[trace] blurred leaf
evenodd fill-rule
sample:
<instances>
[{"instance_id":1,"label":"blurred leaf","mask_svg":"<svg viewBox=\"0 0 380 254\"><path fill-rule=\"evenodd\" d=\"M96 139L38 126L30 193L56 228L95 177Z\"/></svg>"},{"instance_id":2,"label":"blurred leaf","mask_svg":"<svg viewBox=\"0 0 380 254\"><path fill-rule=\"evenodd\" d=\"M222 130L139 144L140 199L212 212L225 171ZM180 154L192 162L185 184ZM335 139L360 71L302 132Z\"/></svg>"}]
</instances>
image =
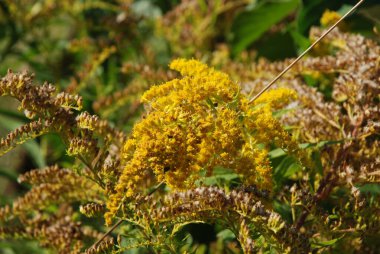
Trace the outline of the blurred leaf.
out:
<instances>
[{"instance_id":1,"label":"blurred leaf","mask_svg":"<svg viewBox=\"0 0 380 254\"><path fill-rule=\"evenodd\" d=\"M45 157L46 159L46 163L49 165L54 164L58 161L71 161L70 157L67 155L66 151L66 147L61 138L58 134L53 133L49 133L40 137L40 146L43 151L46 151Z\"/></svg>"},{"instance_id":2,"label":"blurred leaf","mask_svg":"<svg viewBox=\"0 0 380 254\"><path fill-rule=\"evenodd\" d=\"M328 0L330 1L322 0L312 0L314 1L306 0L302 0L302 7L298 14L297 20L297 24L298 30L301 35L307 35L309 30L311 26L315 25L319 25L319 20L323 13L326 9L335 10L339 8L343 4L341 0Z\"/></svg>"},{"instance_id":3,"label":"blurred leaf","mask_svg":"<svg viewBox=\"0 0 380 254\"><path fill-rule=\"evenodd\" d=\"M292 218L291 207L289 205L275 200L273 203L273 207L276 212L280 214L282 218L286 220L286 221L290 223L292 222Z\"/></svg>"},{"instance_id":4,"label":"blurred leaf","mask_svg":"<svg viewBox=\"0 0 380 254\"><path fill-rule=\"evenodd\" d=\"M150 1L146 0L142 0L138 1L135 1L132 6L132 11L138 15L148 18L156 18L161 16L162 15L161 10Z\"/></svg>"},{"instance_id":5,"label":"blurred leaf","mask_svg":"<svg viewBox=\"0 0 380 254\"><path fill-rule=\"evenodd\" d=\"M343 237L333 239L328 241L324 241L313 243L312 246L314 245L314 247L326 247L334 245L336 242L342 238L344 237L342 236Z\"/></svg>"},{"instance_id":6,"label":"blurred leaf","mask_svg":"<svg viewBox=\"0 0 380 254\"><path fill-rule=\"evenodd\" d=\"M199 245L196 249L195 254L206 254L207 252L207 246L204 244Z\"/></svg>"},{"instance_id":7,"label":"blurred leaf","mask_svg":"<svg viewBox=\"0 0 380 254\"><path fill-rule=\"evenodd\" d=\"M9 180L9 181L16 182L17 182L17 174L13 171L12 170L0 167L0 177L3 177Z\"/></svg>"},{"instance_id":8,"label":"blurred leaf","mask_svg":"<svg viewBox=\"0 0 380 254\"><path fill-rule=\"evenodd\" d=\"M0 253L3 254L11 254L15 253L20 254L45 254L52 253L51 251L44 249L43 248L39 246L37 242L28 241L24 239L22 240L12 240L8 239L5 241L0 241Z\"/></svg>"},{"instance_id":9,"label":"blurred leaf","mask_svg":"<svg viewBox=\"0 0 380 254\"><path fill-rule=\"evenodd\" d=\"M285 151L284 150L280 148L277 148L273 150L268 153L269 157L272 159L280 157L286 155Z\"/></svg>"},{"instance_id":10,"label":"blurred leaf","mask_svg":"<svg viewBox=\"0 0 380 254\"><path fill-rule=\"evenodd\" d=\"M267 1L264 3L251 10L243 12L237 16L232 25L232 32L234 37L232 43L232 48L233 54L237 55L260 37L264 33L274 25L280 21L296 9L299 3L299 0L289 0L281 1L275 0L277 1Z\"/></svg>"},{"instance_id":11,"label":"blurred leaf","mask_svg":"<svg viewBox=\"0 0 380 254\"><path fill-rule=\"evenodd\" d=\"M301 53L307 49L310 45L311 44L309 38L305 36L300 33L295 29L290 29L289 31L292 37L295 44L297 45L299 53Z\"/></svg>"},{"instance_id":12,"label":"blurred leaf","mask_svg":"<svg viewBox=\"0 0 380 254\"><path fill-rule=\"evenodd\" d=\"M46 166L45 158L44 157L38 144L35 140L32 140L25 142L22 146L25 148L34 161L37 167L42 168Z\"/></svg>"},{"instance_id":13,"label":"blurred leaf","mask_svg":"<svg viewBox=\"0 0 380 254\"><path fill-rule=\"evenodd\" d=\"M238 174L234 173L232 170L223 168L221 167L216 167L213 171L213 175L208 177L204 177L202 180L203 183L207 185L216 185L224 182L225 183L229 183L233 180L238 178Z\"/></svg>"},{"instance_id":14,"label":"blurred leaf","mask_svg":"<svg viewBox=\"0 0 380 254\"><path fill-rule=\"evenodd\" d=\"M10 117L15 118L21 121L26 121L27 119L24 115L16 111L5 109L0 108L0 115L4 115Z\"/></svg>"},{"instance_id":15,"label":"blurred leaf","mask_svg":"<svg viewBox=\"0 0 380 254\"><path fill-rule=\"evenodd\" d=\"M318 85L318 83L319 81L311 75L309 74L303 74L302 77L306 84L307 85L311 87L317 87Z\"/></svg>"},{"instance_id":16,"label":"blurred leaf","mask_svg":"<svg viewBox=\"0 0 380 254\"><path fill-rule=\"evenodd\" d=\"M321 175L323 174L323 167L321 159L321 155L319 151L313 151L312 154L312 160L318 173Z\"/></svg>"},{"instance_id":17,"label":"blurred leaf","mask_svg":"<svg viewBox=\"0 0 380 254\"><path fill-rule=\"evenodd\" d=\"M365 184L361 186L358 186L358 189L363 193L369 193L373 195L380 195L380 184L378 183L372 183L370 184Z\"/></svg>"},{"instance_id":18,"label":"blurred leaf","mask_svg":"<svg viewBox=\"0 0 380 254\"><path fill-rule=\"evenodd\" d=\"M293 38L289 32L285 31L286 32L280 32L272 34L268 34L268 35L262 38L255 44L255 48L257 48L257 57L263 57L271 61L280 60L288 58L295 57L297 54L294 43ZM277 47L273 47L273 45L280 45Z\"/></svg>"},{"instance_id":19,"label":"blurred leaf","mask_svg":"<svg viewBox=\"0 0 380 254\"><path fill-rule=\"evenodd\" d=\"M287 179L288 179L297 172L301 170L302 170L302 168L297 161L297 160L290 156L286 156L278 165L274 170L274 178L277 183L280 183Z\"/></svg>"},{"instance_id":20,"label":"blurred leaf","mask_svg":"<svg viewBox=\"0 0 380 254\"><path fill-rule=\"evenodd\" d=\"M217 234L217 237L223 240L224 241L231 241L235 239L236 238L233 232L229 229L225 229L221 231Z\"/></svg>"},{"instance_id":21,"label":"blurred leaf","mask_svg":"<svg viewBox=\"0 0 380 254\"><path fill-rule=\"evenodd\" d=\"M277 109L274 113L273 111L273 116L277 118L278 118L289 113L290 112L292 112L299 108L300 107L293 107L289 108L286 108L278 110Z\"/></svg>"},{"instance_id":22,"label":"blurred leaf","mask_svg":"<svg viewBox=\"0 0 380 254\"><path fill-rule=\"evenodd\" d=\"M340 144L344 142L344 140L333 140L331 141L322 141L315 143L304 143L299 146L303 149L304 149L312 147L321 148L325 147L323 146L331 145Z\"/></svg>"},{"instance_id":23,"label":"blurred leaf","mask_svg":"<svg viewBox=\"0 0 380 254\"><path fill-rule=\"evenodd\" d=\"M319 150L313 150L311 156L311 157L313 164L309 170L309 186L311 191L313 192L315 191L314 187L315 188L316 175L318 174L322 176L323 174L323 166L321 158L321 154Z\"/></svg>"},{"instance_id":24,"label":"blurred leaf","mask_svg":"<svg viewBox=\"0 0 380 254\"><path fill-rule=\"evenodd\" d=\"M376 5L369 8L361 8L359 12L361 14L372 21L377 25L380 25L380 4ZM344 8L346 6L345 4ZM348 5L347 7L349 7ZM343 7L342 8L343 10Z\"/></svg>"},{"instance_id":25,"label":"blurred leaf","mask_svg":"<svg viewBox=\"0 0 380 254\"><path fill-rule=\"evenodd\" d=\"M352 6L358 2L357 0L348 0L344 1L338 0L312 0L302 0L302 8L298 14L297 21L298 32L302 35L307 35L311 26L316 25L317 27L320 23L320 19L322 15L327 9L336 11L342 15L344 15ZM380 6L378 0L367 0L354 14L349 16L345 21L345 22L350 24L350 31L359 32L363 34L371 34L373 25L367 20L371 20L375 25L379 19L380 15L379 10ZM360 14L366 18L360 17ZM370 10L369 12L366 10Z\"/></svg>"},{"instance_id":26,"label":"blurred leaf","mask_svg":"<svg viewBox=\"0 0 380 254\"><path fill-rule=\"evenodd\" d=\"M38 144L35 140L30 140L21 145L21 146L25 148L25 149L34 161L37 167L45 167L46 165L45 159ZM0 116L0 125L6 129L6 130L11 131L19 127L25 123L20 121L9 117L4 116Z\"/></svg>"}]
</instances>

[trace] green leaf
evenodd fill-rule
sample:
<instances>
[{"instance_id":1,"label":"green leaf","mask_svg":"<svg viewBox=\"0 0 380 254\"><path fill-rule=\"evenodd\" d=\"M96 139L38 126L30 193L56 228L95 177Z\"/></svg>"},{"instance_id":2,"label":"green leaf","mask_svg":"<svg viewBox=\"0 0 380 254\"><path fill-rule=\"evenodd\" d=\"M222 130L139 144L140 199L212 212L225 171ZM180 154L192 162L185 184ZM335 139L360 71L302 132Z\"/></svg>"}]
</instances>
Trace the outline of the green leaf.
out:
<instances>
[{"instance_id":1,"label":"green leaf","mask_svg":"<svg viewBox=\"0 0 380 254\"><path fill-rule=\"evenodd\" d=\"M299 145L299 148L302 149L306 149L308 148L317 146L319 148L323 147L324 145L340 143L342 141L322 141L319 143L304 143ZM272 150L268 153L268 154L271 159L273 159L281 157L286 155L287 153L281 148L277 148Z\"/></svg>"},{"instance_id":2,"label":"green leaf","mask_svg":"<svg viewBox=\"0 0 380 254\"><path fill-rule=\"evenodd\" d=\"M312 154L312 159L313 163L315 166L317 173L319 173L321 176L323 173L323 167L321 159L321 155L319 151L313 151Z\"/></svg>"},{"instance_id":3,"label":"green leaf","mask_svg":"<svg viewBox=\"0 0 380 254\"><path fill-rule=\"evenodd\" d=\"M22 145L33 159L36 165L40 168L42 168L46 166L46 164L44 156L42 152L38 143L34 140L30 140L22 144Z\"/></svg>"},{"instance_id":4,"label":"green leaf","mask_svg":"<svg viewBox=\"0 0 380 254\"><path fill-rule=\"evenodd\" d=\"M231 241L235 239L236 237L234 233L229 229L225 229L223 230L219 232L218 231L217 238L224 240L222 241Z\"/></svg>"},{"instance_id":5,"label":"green leaf","mask_svg":"<svg viewBox=\"0 0 380 254\"><path fill-rule=\"evenodd\" d=\"M323 13L326 9L335 10L340 7L344 2L340 0L328 0L330 1L322 0L315 0L311 1L307 0L302 0L302 8L298 14L297 21L297 25L299 33L303 35L307 35L310 27L314 25L319 25L319 21Z\"/></svg>"},{"instance_id":6,"label":"green leaf","mask_svg":"<svg viewBox=\"0 0 380 254\"><path fill-rule=\"evenodd\" d=\"M263 4L259 5L255 8L251 10L243 12L237 16L233 23L232 28L233 37L232 46L233 54L238 54L259 38L264 33L274 25L280 21L296 9L299 4L299 0L285 0L281 1L277 0L275 1L267 1Z\"/></svg>"},{"instance_id":7,"label":"green leaf","mask_svg":"<svg viewBox=\"0 0 380 254\"><path fill-rule=\"evenodd\" d=\"M286 156L279 164L274 170L274 178L277 183L280 183L287 179L288 179L297 172L301 170L302 170L302 168L299 164L296 159L290 156Z\"/></svg>"},{"instance_id":8,"label":"green leaf","mask_svg":"<svg viewBox=\"0 0 380 254\"><path fill-rule=\"evenodd\" d=\"M230 183L235 180L239 178L239 175L234 172L233 170L221 167L215 167L213 170L213 174L210 176L203 176L201 180L202 184L209 185L207 186L214 185L219 185L225 183Z\"/></svg>"},{"instance_id":9,"label":"green leaf","mask_svg":"<svg viewBox=\"0 0 380 254\"><path fill-rule=\"evenodd\" d=\"M290 29L289 32L291 35L293 39L293 40L298 47L299 53L300 53L306 50L310 45L311 44L309 39L308 38L304 36L295 29Z\"/></svg>"},{"instance_id":10,"label":"green leaf","mask_svg":"<svg viewBox=\"0 0 380 254\"><path fill-rule=\"evenodd\" d=\"M319 149L324 147L330 145L340 144L344 142L344 140L334 140L330 141L326 140L328 141L322 141L315 143L306 143L300 144L300 148L304 149L312 147L320 148Z\"/></svg>"},{"instance_id":11,"label":"green leaf","mask_svg":"<svg viewBox=\"0 0 380 254\"><path fill-rule=\"evenodd\" d=\"M274 210L281 215L281 217L287 221L288 223L292 223L292 216L291 207L287 204L282 203L277 200L274 200L273 205Z\"/></svg>"},{"instance_id":12,"label":"green leaf","mask_svg":"<svg viewBox=\"0 0 380 254\"><path fill-rule=\"evenodd\" d=\"M3 177L13 182L17 182L17 174L13 171L12 170L0 167L0 177Z\"/></svg>"},{"instance_id":13,"label":"green leaf","mask_svg":"<svg viewBox=\"0 0 380 254\"><path fill-rule=\"evenodd\" d=\"M342 237L333 239L328 241L323 241L314 243L311 245L314 245L314 247L318 247L318 246L322 247L326 247L334 245L337 241L341 239L343 236Z\"/></svg>"},{"instance_id":14,"label":"green leaf","mask_svg":"<svg viewBox=\"0 0 380 254\"><path fill-rule=\"evenodd\" d=\"M24 115L16 111L5 109L0 108L0 114L3 115L10 117L15 118L21 121L26 121L27 119Z\"/></svg>"},{"instance_id":15,"label":"green leaf","mask_svg":"<svg viewBox=\"0 0 380 254\"><path fill-rule=\"evenodd\" d=\"M285 151L284 150L280 148L277 148L273 150L268 153L269 157L272 159L280 157L286 155Z\"/></svg>"},{"instance_id":16,"label":"green leaf","mask_svg":"<svg viewBox=\"0 0 380 254\"><path fill-rule=\"evenodd\" d=\"M264 36L258 41L255 44L255 50L257 50L257 58L263 58L267 59L271 61L282 60L288 58L297 57L297 53L294 40L290 32L286 28L286 31L281 31L274 33L269 33ZM281 45L280 47L276 45Z\"/></svg>"},{"instance_id":17,"label":"green leaf","mask_svg":"<svg viewBox=\"0 0 380 254\"><path fill-rule=\"evenodd\" d=\"M358 186L358 189L361 191L359 192L365 193L369 193L375 195L380 195L380 184L378 183L372 183L370 184L365 184L361 186Z\"/></svg>"}]
</instances>

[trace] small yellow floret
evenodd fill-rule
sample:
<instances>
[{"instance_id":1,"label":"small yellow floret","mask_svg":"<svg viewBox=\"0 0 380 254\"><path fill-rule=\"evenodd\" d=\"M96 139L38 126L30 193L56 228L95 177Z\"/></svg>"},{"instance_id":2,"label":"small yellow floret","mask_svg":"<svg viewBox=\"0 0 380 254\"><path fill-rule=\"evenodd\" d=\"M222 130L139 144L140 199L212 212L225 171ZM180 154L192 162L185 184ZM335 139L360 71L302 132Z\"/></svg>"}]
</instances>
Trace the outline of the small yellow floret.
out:
<instances>
[{"instance_id":1,"label":"small yellow floret","mask_svg":"<svg viewBox=\"0 0 380 254\"><path fill-rule=\"evenodd\" d=\"M334 11L328 10L326 10L323 14L320 20L321 25L324 27L328 27L336 23L341 17L342 16L338 13Z\"/></svg>"}]
</instances>

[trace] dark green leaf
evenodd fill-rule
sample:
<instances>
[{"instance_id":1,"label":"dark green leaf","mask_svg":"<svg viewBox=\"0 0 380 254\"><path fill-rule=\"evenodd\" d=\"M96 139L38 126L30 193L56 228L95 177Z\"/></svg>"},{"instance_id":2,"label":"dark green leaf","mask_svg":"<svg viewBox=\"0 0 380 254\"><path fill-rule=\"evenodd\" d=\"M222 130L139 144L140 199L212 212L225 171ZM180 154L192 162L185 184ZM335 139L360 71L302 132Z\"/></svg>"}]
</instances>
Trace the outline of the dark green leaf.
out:
<instances>
[{"instance_id":1,"label":"dark green leaf","mask_svg":"<svg viewBox=\"0 0 380 254\"><path fill-rule=\"evenodd\" d=\"M272 61L295 57L297 56L297 52L295 48L295 44L292 35L287 31L283 31L272 34L268 34L255 43L255 47L257 50L257 57L260 58L262 57ZM272 45L280 45L282 46L275 47Z\"/></svg>"},{"instance_id":2,"label":"dark green leaf","mask_svg":"<svg viewBox=\"0 0 380 254\"><path fill-rule=\"evenodd\" d=\"M3 177L9 180L9 181L16 182L17 182L17 174L13 171L10 169L8 169L0 167L0 177Z\"/></svg>"},{"instance_id":3,"label":"dark green leaf","mask_svg":"<svg viewBox=\"0 0 380 254\"><path fill-rule=\"evenodd\" d=\"M302 7L298 15L297 20L297 24L299 33L303 35L307 35L310 27L314 25L319 25L319 20L323 13L326 9L335 10L342 5L342 0L328 0L330 1L322 0L312 0L314 1L306 0L302 0Z\"/></svg>"},{"instance_id":4,"label":"dark green leaf","mask_svg":"<svg viewBox=\"0 0 380 254\"><path fill-rule=\"evenodd\" d=\"M300 53L306 50L310 45L311 44L309 39L300 33L296 30L294 29L290 29L289 31L292 37L294 42L298 47L299 53Z\"/></svg>"},{"instance_id":5,"label":"dark green leaf","mask_svg":"<svg viewBox=\"0 0 380 254\"><path fill-rule=\"evenodd\" d=\"M18 120L23 121L27 120L27 118L23 115L18 112L13 110L5 109L0 108L0 114L6 116L7 116L18 119Z\"/></svg>"},{"instance_id":6,"label":"dark green leaf","mask_svg":"<svg viewBox=\"0 0 380 254\"><path fill-rule=\"evenodd\" d=\"M287 204L285 204L275 200L273 203L273 207L276 212L280 214L282 218L286 220L286 221L290 223L292 222L292 218L291 207Z\"/></svg>"},{"instance_id":7,"label":"dark green leaf","mask_svg":"<svg viewBox=\"0 0 380 254\"><path fill-rule=\"evenodd\" d=\"M374 195L380 195L380 184L378 183L372 183L370 184L365 184L361 186L358 186L358 189L361 191L359 192L366 193L370 193Z\"/></svg>"},{"instance_id":8,"label":"dark green leaf","mask_svg":"<svg viewBox=\"0 0 380 254\"><path fill-rule=\"evenodd\" d=\"M287 179L288 179L297 172L301 170L302 170L302 168L299 164L294 158L290 156L286 156L274 170L274 178L277 183L279 183Z\"/></svg>"},{"instance_id":9,"label":"dark green leaf","mask_svg":"<svg viewBox=\"0 0 380 254\"><path fill-rule=\"evenodd\" d=\"M333 140L331 141L321 141L317 143L304 143L300 145L300 148L304 149L312 147L323 148L325 146L339 144L344 142L344 140Z\"/></svg>"},{"instance_id":10,"label":"dark green leaf","mask_svg":"<svg viewBox=\"0 0 380 254\"><path fill-rule=\"evenodd\" d=\"M318 172L321 176L323 173L323 167L321 159L321 155L319 151L313 151L312 156L313 164L314 164L317 171L317 174Z\"/></svg>"},{"instance_id":11,"label":"dark green leaf","mask_svg":"<svg viewBox=\"0 0 380 254\"><path fill-rule=\"evenodd\" d=\"M286 0L284 1L268 1L263 4L258 6L252 10L246 11L237 16L233 23L232 27L233 39L232 43L233 45L233 54L238 54L259 38L264 33L274 25L280 21L296 9L299 3L299 0Z\"/></svg>"},{"instance_id":12,"label":"dark green leaf","mask_svg":"<svg viewBox=\"0 0 380 254\"><path fill-rule=\"evenodd\" d=\"M219 232L218 232L217 236L218 238L223 240L226 241L231 241L235 239L236 238L233 232L229 229L225 229L223 230Z\"/></svg>"},{"instance_id":13,"label":"dark green leaf","mask_svg":"<svg viewBox=\"0 0 380 254\"><path fill-rule=\"evenodd\" d=\"M315 247L317 246L326 247L334 245L337 241L341 239L342 237L341 238L337 238L327 241L323 241L314 243L313 245L317 245Z\"/></svg>"}]
</instances>

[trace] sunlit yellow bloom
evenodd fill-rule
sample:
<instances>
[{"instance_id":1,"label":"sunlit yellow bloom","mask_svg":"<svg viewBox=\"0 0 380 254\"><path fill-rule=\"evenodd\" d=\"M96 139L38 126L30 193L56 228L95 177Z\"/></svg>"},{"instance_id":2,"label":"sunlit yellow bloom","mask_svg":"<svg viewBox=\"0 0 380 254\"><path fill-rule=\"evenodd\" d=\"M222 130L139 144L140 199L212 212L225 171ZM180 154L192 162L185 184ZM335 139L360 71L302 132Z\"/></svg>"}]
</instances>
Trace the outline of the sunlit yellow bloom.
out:
<instances>
[{"instance_id":1,"label":"sunlit yellow bloom","mask_svg":"<svg viewBox=\"0 0 380 254\"><path fill-rule=\"evenodd\" d=\"M296 98L295 92L289 89L282 88L265 93L252 105L248 105L248 98L240 92L239 85L229 79L227 74L217 71L198 61L179 59L170 63L170 68L179 71L184 77L170 81L164 84L153 87L143 95L142 101L147 104L149 110L145 118L135 125L131 135L125 145L122 153L122 157L126 165L120 177L115 191L107 205L109 210L106 217L108 224L117 211L123 199L130 197L147 186L147 182L164 182L173 189L182 189L192 187L200 176L200 171L211 174L215 166L225 167L235 171L245 184L254 184L261 188L271 188L271 168L268 156L268 150L272 144L282 148L290 153L299 153L298 144L293 140L272 115L273 111L280 109Z\"/></svg>"},{"instance_id":2,"label":"sunlit yellow bloom","mask_svg":"<svg viewBox=\"0 0 380 254\"><path fill-rule=\"evenodd\" d=\"M336 23L341 17L342 16L338 13L334 11L328 10L326 10L323 14L320 20L321 25L325 27L331 26L332 25Z\"/></svg>"}]
</instances>

